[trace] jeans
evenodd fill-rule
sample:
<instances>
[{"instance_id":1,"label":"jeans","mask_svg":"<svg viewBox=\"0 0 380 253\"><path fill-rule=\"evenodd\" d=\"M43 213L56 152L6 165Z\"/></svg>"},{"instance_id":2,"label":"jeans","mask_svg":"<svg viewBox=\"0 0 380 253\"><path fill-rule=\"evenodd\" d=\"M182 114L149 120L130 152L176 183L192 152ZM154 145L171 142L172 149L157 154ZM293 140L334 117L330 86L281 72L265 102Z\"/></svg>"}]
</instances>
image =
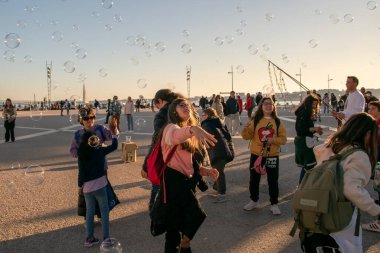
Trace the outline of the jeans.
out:
<instances>
[{"instance_id":1,"label":"jeans","mask_svg":"<svg viewBox=\"0 0 380 253\"><path fill-rule=\"evenodd\" d=\"M126 114L127 121L128 131L133 131L133 118L132 114Z\"/></svg>"},{"instance_id":2,"label":"jeans","mask_svg":"<svg viewBox=\"0 0 380 253\"><path fill-rule=\"evenodd\" d=\"M263 158L263 164L267 164L264 166L266 167L269 192L271 205L278 204L279 189L278 185L279 169L279 156L274 156L272 157L267 157ZM251 154L250 163L250 181L249 183L250 197L253 201L257 202L259 199L259 187L261 175L255 171L253 167L254 163L258 157L257 155Z\"/></svg>"},{"instance_id":3,"label":"jeans","mask_svg":"<svg viewBox=\"0 0 380 253\"><path fill-rule=\"evenodd\" d=\"M225 121L229 132L231 135L236 135L238 133L239 123L239 114L238 112L234 114L230 114L225 117Z\"/></svg>"},{"instance_id":4,"label":"jeans","mask_svg":"<svg viewBox=\"0 0 380 253\"><path fill-rule=\"evenodd\" d=\"M106 187L100 189L89 193L84 193L86 204L86 226L87 238L91 238L94 237L94 218L96 202L98 203L102 219L102 228L103 238L109 238L109 210L107 194Z\"/></svg>"},{"instance_id":5,"label":"jeans","mask_svg":"<svg viewBox=\"0 0 380 253\"><path fill-rule=\"evenodd\" d=\"M219 160L214 164L212 164L212 167L217 169L219 173L219 176L217 181L216 182L217 190L219 194L225 194L226 192L226 183L224 169L226 164L226 160Z\"/></svg>"},{"instance_id":6,"label":"jeans","mask_svg":"<svg viewBox=\"0 0 380 253\"><path fill-rule=\"evenodd\" d=\"M11 139L12 142L15 141L14 131L15 125L15 120L13 120L10 124L7 119L6 121L5 119L4 126L6 130L5 136L5 140L7 143Z\"/></svg>"},{"instance_id":7,"label":"jeans","mask_svg":"<svg viewBox=\"0 0 380 253\"><path fill-rule=\"evenodd\" d=\"M149 213L152 209L154 204L155 199L160 188L160 186L158 185L152 184L151 195L149 205Z\"/></svg>"}]
</instances>

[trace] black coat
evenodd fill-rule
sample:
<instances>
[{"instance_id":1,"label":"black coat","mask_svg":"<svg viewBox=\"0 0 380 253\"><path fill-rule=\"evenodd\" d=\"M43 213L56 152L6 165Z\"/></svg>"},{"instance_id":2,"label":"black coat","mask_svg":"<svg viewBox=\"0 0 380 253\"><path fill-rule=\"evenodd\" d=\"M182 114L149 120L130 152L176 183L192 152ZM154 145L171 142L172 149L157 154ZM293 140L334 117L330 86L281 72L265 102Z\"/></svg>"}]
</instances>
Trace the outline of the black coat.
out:
<instances>
[{"instance_id":1,"label":"black coat","mask_svg":"<svg viewBox=\"0 0 380 253\"><path fill-rule=\"evenodd\" d=\"M219 118L208 118L201 123L202 128L212 135L217 139L217 143L214 146L207 149L210 159L211 165L215 164L219 160L226 160L228 163L234 159L234 150L231 136L228 131L226 126L223 126Z\"/></svg>"}]
</instances>

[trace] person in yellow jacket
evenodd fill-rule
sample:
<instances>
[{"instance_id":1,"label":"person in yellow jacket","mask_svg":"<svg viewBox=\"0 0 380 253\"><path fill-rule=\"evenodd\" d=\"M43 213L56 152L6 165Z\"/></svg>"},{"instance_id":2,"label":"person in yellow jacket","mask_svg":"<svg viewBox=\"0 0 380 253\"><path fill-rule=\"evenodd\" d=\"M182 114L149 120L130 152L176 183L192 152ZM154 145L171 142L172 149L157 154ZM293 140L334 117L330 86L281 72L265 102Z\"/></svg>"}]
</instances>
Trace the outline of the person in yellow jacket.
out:
<instances>
[{"instance_id":1,"label":"person in yellow jacket","mask_svg":"<svg viewBox=\"0 0 380 253\"><path fill-rule=\"evenodd\" d=\"M270 209L273 215L280 215L281 212L278 206L278 201L279 189L278 185L279 169L279 157L280 145L286 144L286 130L284 124L279 120L273 100L269 97L264 97L260 102L257 110L253 117L244 128L241 135L244 140L250 140L250 149L251 153L250 162L250 180L249 184L250 196L250 202L244 206L244 210L250 211L258 207L259 193L259 187L261 176L261 172L254 169L255 160L256 162L262 154L262 162L261 164L265 166L267 176L271 206Z\"/></svg>"}]
</instances>

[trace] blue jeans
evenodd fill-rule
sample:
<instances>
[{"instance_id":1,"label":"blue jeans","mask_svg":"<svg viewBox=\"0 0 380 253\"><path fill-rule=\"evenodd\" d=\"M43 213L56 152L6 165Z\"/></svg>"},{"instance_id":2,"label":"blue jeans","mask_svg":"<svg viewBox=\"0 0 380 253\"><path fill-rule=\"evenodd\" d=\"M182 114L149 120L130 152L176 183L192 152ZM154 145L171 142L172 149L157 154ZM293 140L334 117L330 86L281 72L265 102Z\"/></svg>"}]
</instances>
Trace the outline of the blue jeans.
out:
<instances>
[{"instance_id":1,"label":"blue jeans","mask_svg":"<svg viewBox=\"0 0 380 253\"><path fill-rule=\"evenodd\" d=\"M132 114L126 114L127 121L128 131L133 131L133 118Z\"/></svg>"},{"instance_id":2,"label":"blue jeans","mask_svg":"<svg viewBox=\"0 0 380 253\"><path fill-rule=\"evenodd\" d=\"M152 184L151 195L149 205L149 211L151 211L153 207L156 196L160 188L160 186L158 185Z\"/></svg>"},{"instance_id":3,"label":"blue jeans","mask_svg":"<svg viewBox=\"0 0 380 253\"><path fill-rule=\"evenodd\" d=\"M99 189L99 190L87 193L84 193L85 200L86 204L86 226L87 238L90 238L94 237L94 218L96 202L98 202L99 207L102 219L102 228L103 238L109 238L109 211L108 200L107 196L106 187Z\"/></svg>"}]
</instances>

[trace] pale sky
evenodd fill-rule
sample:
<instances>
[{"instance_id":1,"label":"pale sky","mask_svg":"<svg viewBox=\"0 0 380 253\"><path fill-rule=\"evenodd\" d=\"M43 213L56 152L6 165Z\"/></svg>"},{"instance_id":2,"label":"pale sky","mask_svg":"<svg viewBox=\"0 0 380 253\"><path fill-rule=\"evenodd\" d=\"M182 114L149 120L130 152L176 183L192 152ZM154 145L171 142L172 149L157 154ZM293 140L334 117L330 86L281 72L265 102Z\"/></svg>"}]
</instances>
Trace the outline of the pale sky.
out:
<instances>
[{"instance_id":1,"label":"pale sky","mask_svg":"<svg viewBox=\"0 0 380 253\"><path fill-rule=\"evenodd\" d=\"M328 74L331 79L329 88L344 89L346 75L356 75L360 81L359 87L380 88L378 75L380 64L380 13L377 1L357 0L164 0L116 0L112 1L90 0L0 0L0 16L2 43L0 47L3 56L0 60L0 100L10 97L15 100L32 100L35 93L37 100L42 100L47 93L46 61L52 61L52 100L81 96L82 82L79 77L85 77L88 100L110 98L116 93L120 98L144 96L150 99L159 88L171 88L187 96L186 75L186 66L191 66L191 96L231 91L231 64L234 69L234 91L256 93L270 83L267 58L295 77L301 68L303 83L311 89L327 89ZM299 91L299 86L285 77L286 88L290 91ZM11 33L17 34L21 41L19 46L7 37ZM75 72L64 67L66 61L75 63ZM141 82L147 85L141 89Z\"/></svg>"}]
</instances>

